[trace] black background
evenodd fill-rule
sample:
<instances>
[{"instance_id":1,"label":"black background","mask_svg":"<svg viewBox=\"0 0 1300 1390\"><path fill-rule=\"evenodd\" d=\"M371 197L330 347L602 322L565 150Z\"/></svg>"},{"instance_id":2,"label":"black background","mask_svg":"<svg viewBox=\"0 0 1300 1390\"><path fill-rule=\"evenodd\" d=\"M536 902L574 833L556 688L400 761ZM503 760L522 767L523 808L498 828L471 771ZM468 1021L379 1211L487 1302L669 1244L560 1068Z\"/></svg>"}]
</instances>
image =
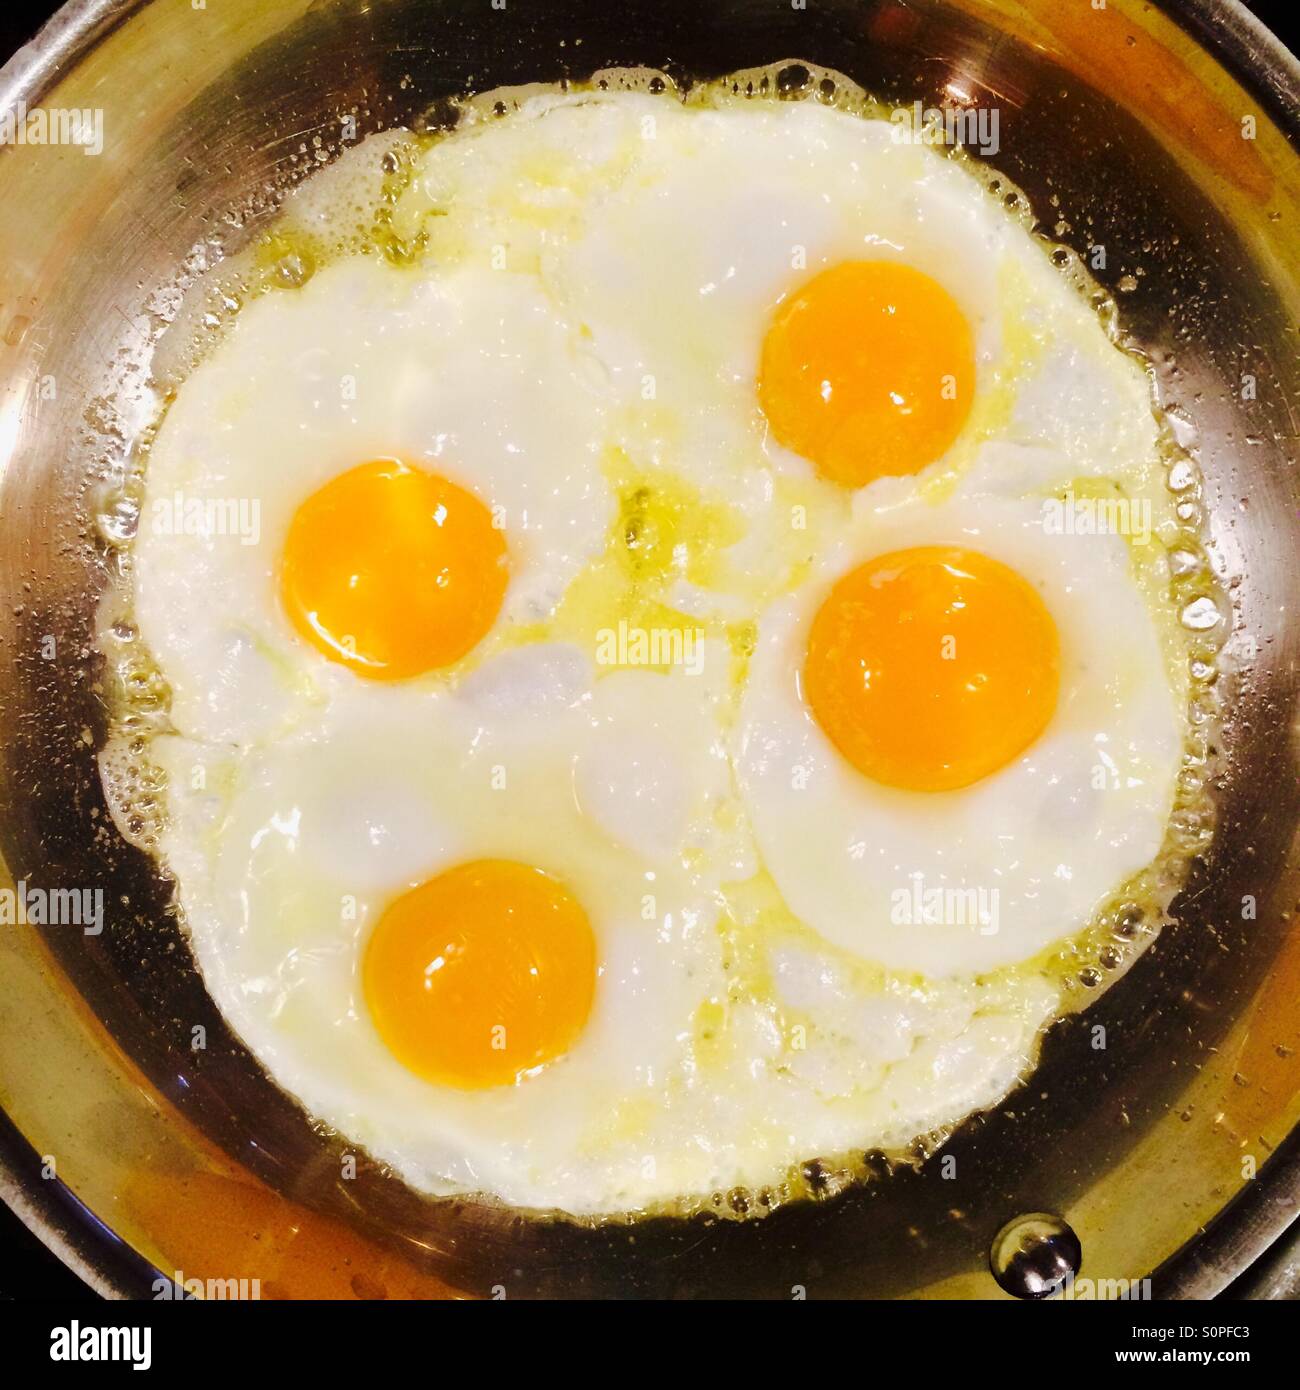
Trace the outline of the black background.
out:
<instances>
[{"instance_id":1,"label":"black background","mask_svg":"<svg viewBox=\"0 0 1300 1390\"><path fill-rule=\"evenodd\" d=\"M0 1202L0 1299L93 1298L93 1294L45 1248L4 1205ZM58 7L58 0L6 0L0 16L0 61L4 61L35 32ZM1295 0L1248 0L1248 7L1281 36L1287 35L1286 15L1294 12Z\"/></svg>"}]
</instances>

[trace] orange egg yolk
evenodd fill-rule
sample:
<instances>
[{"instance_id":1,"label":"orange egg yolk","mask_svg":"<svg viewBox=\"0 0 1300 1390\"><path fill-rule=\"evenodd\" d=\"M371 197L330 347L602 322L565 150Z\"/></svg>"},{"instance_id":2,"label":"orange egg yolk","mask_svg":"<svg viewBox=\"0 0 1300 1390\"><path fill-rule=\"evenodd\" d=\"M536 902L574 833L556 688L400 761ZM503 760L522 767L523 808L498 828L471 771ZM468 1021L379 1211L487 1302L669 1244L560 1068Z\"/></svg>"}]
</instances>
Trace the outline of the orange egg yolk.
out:
<instances>
[{"instance_id":1,"label":"orange egg yolk","mask_svg":"<svg viewBox=\"0 0 1300 1390\"><path fill-rule=\"evenodd\" d=\"M280 576L282 603L298 632L328 657L371 679L400 680L455 662L483 639L500 611L508 576L505 540L482 501L445 478L388 458L363 464L331 480L305 500L292 518L283 550Z\"/></svg>"},{"instance_id":2,"label":"orange egg yolk","mask_svg":"<svg viewBox=\"0 0 1300 1390\"><path fill-rule=\"evenodd\" d=\"M1059 641L1054 621L1036 591L1017 572L981 553L960 548L920 547L879 556L841 578L816 614L809 633L802 691L816 720L842 755L863 774L885 785L919 791L942 791L968 786L1005 766L1035 741L1052 718L1059 692Z\"/></svg>"},{"instance_id":3,"label":"orange egg yolk","mask_svg":"<svg viewBox=\"0 0 1300 1390\"><path fill-rule=\"evenodd\" d=\"M565 1053L581 1033L591 1009L596 977L596 943L585 911L558 880L536 868L508 860L481 860L453 867L401 896L384 911L369 941L363 964L364 992L376 1027L392 1053L411 1071L432 1082L470 1091L510 1084Z\"/></svg>"},{"instance_id":4,"label":"orange egg yolk","mask_svg":"<svg viewBox=\"0 0 1300 1390\"><path fill-rule=\"evenodd\" d=\"M759 383L760 405L778 442L811 461L825 478L857 488L880 476L914 474L942 456L957 437L969 412L976 380L971 328L952 297L930 277L907 266L885 261L846 262L821 272L779 307L763 343Z\"/></svg>"}]
</instances>

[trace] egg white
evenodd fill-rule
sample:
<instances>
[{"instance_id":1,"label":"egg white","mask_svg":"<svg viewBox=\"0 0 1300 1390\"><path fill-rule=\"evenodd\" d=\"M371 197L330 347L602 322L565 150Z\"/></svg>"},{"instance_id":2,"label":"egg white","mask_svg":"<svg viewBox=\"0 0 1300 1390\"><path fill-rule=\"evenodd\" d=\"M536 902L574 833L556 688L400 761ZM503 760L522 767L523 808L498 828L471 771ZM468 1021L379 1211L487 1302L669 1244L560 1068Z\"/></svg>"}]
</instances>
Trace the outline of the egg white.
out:
<instances>
[{"instance_id":1,"label":"egg white","mask_svg":"<svg viewBox=\"0 0 1300 1390\"><path fill-rule=\"evenodd\" d=\"M386 252L330 254L303 284L254 297L178 389L151 449L133 561L133 615L171 695L165 731L149 749L168 780L159 858L172 875L201 972L219 1007L272 1077L311 1111L431 1194L487 1192L515 1205L593 1215L690 1205L736 1187L796 1192L801 1160L903 1146L996 1102L1030 1066L1042 1028L1065 1007L1065 984L1042 953L1085 928L1096 906L1159 852L1186 725L1158 554L1175 527L1146 380L1031 236L960 162L895 140L889 124L810 103L734 102L703 88L690 101L609 90L511 99L501 120L485 97L447 138L374 137L307 183L284 210L283 235L333 247L354 243L383 203ZM801 703L797 680L808 619L834 577L882 550L938 541L973 545L1012 565L1043 593L1062 636L1064 694L1052 727L1017 763L965 792L918 798L873 786L842 764ZM368 930L394 896L457 862L494 855L536 864L563 877L591 916L600 965L593 1018L569 1055L513 1087L471 1094L421 1082L386 1052L358 988ZM444 473L501 513L512 573L502 616L481 647L455 669L396 686L368 684L300 641L275 592L279 550L293 510L317 487L357 463L389 454ZM768 435L754 389L763 336L774 307L821 268L862 256L897 258L943 283L971 322L978 357L975 405L962 436L923 473L846 493ZM1087 480L1151 501L1156 559L1144 567L1122 538L1046 536L1041 501ZM891 894L919 873L928 887L975 884L1000 891L996 932L890 921ZM700 663L650 670L602 662L602 633L654 616L699 636ZM260 539L181 533L151 523L172 497L258 500ZM405 191L385 185L396 160Z\"/></svg>"}]
</instances>

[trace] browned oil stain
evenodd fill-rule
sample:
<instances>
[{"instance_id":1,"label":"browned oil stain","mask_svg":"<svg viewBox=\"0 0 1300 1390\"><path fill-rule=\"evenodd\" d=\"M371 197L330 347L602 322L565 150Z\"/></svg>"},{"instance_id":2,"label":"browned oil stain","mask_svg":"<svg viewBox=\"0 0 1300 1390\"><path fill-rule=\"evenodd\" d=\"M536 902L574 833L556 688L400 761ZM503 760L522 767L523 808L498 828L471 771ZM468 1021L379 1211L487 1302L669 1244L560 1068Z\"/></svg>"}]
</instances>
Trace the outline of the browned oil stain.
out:
<instances>
[{"instance_id":1,"label":"browned oil stain","mask_svg":"<svg viewBox=\"0 0 1300 1390\"><path fill-rule=\"evenodd\" d=\"M199 1166L179 1173L170 1166L139 1169L119 1194L112 1228L132 1245L162 1251L163 1274L204 1281L259 1280L260 1296L267 1299L458 1299L466 1295L338 1221L284 1197L237 1168L199 1130L173 1110L78 993L69 986L61 993L107 1060L168 1124ZM48 969L59 971L42 940L38 947Z\"/></svg>"},{"instance_id":2,"label":"browned oil stain","mask_svg":"<svg viewBox=\"0 0 1300 1390\"><path fill-rule=\"evenodd\" d=\"M1243 98L1240 110L1224 109L1187 65L1118 8L1095 9L1085 0L1032 6L1033 21L1055 40L1050 53L1055 60L1101 92L1118 94L1137 114L1168 137L1170 144L1200 158L1219 176L1241 189L1254 203L1266 204L1274 191L1275 180L1252 139L1243 138L1242 118L1249 115L1261 126L1268 120ZM959 0L963 8L977 15L987 10L986 4Z\"/></svg>"},{"instance_id":3,"label":"browned oil stain","mask_svg":"<svg viewBox=\"0 0 1300 1390\"><path fill-rule=\"evenodd\" d=\"M251 1281L255 1280L262 1299L346 1300L350 1299L441 1300L464 1297L451 1287L363 1237L341 1222L318 1214L249 1179L198 1170L184 1176L141 1171L122 1195L123 1208L169 1258L162 1273L188 1281Z\"/></svg>"},{"instance_id":4,"label":"browned oil stain","mask_svg":"<svg viewBox=\"0 0 1300 1390\"><path fill-rule=\"evenodd\" d=\"M1268 1126L1300 1091L1300 920L1293 918L1286 938L1248 1014L1249 1023L1234 1063L1236 1082L1227 1088L1223 1110L1224 1121L1246 1145L1254 1142L1260 1129Z\"/></svg>"}]
</instances>

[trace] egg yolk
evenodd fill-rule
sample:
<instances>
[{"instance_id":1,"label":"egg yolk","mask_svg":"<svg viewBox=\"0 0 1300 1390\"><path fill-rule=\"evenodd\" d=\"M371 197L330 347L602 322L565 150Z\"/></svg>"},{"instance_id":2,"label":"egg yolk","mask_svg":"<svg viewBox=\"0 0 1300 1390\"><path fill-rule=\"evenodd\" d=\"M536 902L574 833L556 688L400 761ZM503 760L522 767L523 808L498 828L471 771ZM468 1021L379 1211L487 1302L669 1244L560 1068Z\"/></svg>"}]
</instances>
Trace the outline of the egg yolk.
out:
<instances>
[{"instance_id":1,"label":"egg yolk","mask_svg":"<svg viewBox=\"0 0 1300 1390\"><path fill-rule=\"evenodd\" d=\"M879 783L917 791L943 791L971 785L1009 763L1037 739L1053 716L1059 691L1059 644L1055 624L1041 598L1023 577L987 555L961 548L919 547L879 556L839 579L817 613L809 633L802 690L816 720L838 750L856 769Z\"/></svg>"},{"instance_id":2,"label":"egg yolk","mask_svg":"<svg viewBox=\"0 0 1300 1390\"><path fill-rule=\"evenodd\" d=\"M849 487L859 487L882 475L913 475L943 455L958 435L969 413L976 378L971 328L952 297L930 277L910 267L886 261L845 262L820 273L779 307L763 343L759 383L760 405L778 442L811 461L823 476Z\"/></svg>"},{"instance_id":3,"label":"egg yolk","mask_svg":"<svg viewBox=\"0 0 1300 1390\"><path fill-rule=\"evenodd\" d=\"M362 676L380 680L401 680L457 661L486 635L500 610L508 575L505 541L488 508L473 495L443 477L388 459L361 464L327 483L301 503L290 524L283 551L280 576L282 602L297 631L324 654Z\"/></svg>"},{"instance_id":4,"label":"egg yolk","mask_svg":"<svg viewBox=\"0 0 1300 1390\"><path fill-rule=\"evenodd\" d=\"M429 1081L470 1091L514 1083L567 1051L583 1029L591 1009L596 975L596 943L585 911L558 880L534 867L508 860L482 860L455 866L391 902L370 937L363 964L364 989L371 1015L385 1043L403 1065Z\"/></svg>"}]
</instances>

